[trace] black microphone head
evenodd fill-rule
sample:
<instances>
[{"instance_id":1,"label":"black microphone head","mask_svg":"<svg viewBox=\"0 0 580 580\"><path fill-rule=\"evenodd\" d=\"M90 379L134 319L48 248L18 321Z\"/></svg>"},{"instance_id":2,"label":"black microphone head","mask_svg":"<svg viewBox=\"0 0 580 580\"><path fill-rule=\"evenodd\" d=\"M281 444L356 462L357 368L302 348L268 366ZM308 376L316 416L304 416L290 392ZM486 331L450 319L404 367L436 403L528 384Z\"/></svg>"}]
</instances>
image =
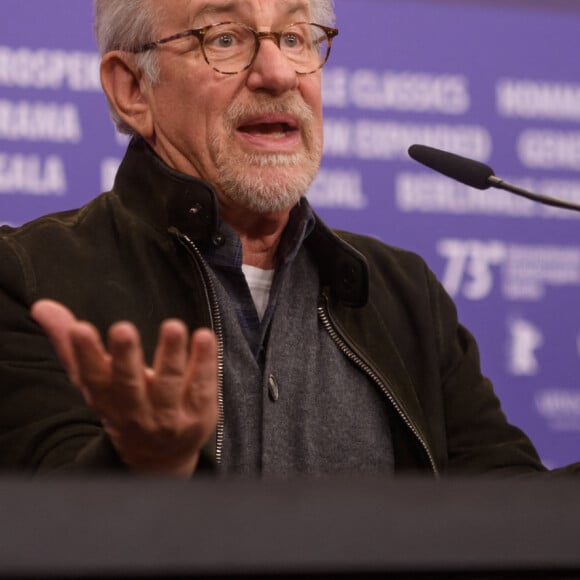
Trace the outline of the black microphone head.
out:
<instances>
[{"instance_id":1,"label":"black microphone head","mask_svg":"<svg viewBox=\"0 0 580 580\"><path fill-rule=\"evenodd\" d=\"M408 151L410 157L426 166L466 185L483 190L488 188L492 185L489 181L489 177L494 176L494 171L486 164L451 153L424 145L413 144Z\"/></svg>"}]
</instances>

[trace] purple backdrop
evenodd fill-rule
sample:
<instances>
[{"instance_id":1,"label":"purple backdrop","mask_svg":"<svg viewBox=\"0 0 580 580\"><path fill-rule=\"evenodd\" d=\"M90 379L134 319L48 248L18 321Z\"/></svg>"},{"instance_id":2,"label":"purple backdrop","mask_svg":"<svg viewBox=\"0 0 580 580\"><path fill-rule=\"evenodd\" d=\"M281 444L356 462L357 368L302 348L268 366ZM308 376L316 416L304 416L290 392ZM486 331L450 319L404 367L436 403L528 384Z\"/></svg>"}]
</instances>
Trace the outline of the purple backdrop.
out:
<instances>
[{"instance_id":1,"label":"purple backdrop","mask_svg":"<svg viewBox=\"0 0 580 580\"><path fill-rule=\"evenodd\" d=\"M309 195L314 206L331 225L377 236L386 242L422 253L457 301L461 319L479 339L485 372L493 379L509 419L529 432L547 465L556 466L580 458L580 243L578 214L547 208L499 191L483 192L458 185L411 162L405 153L409 145L421 142L489 162L500 176L530 189L580 202L580 69L577 46L580 12L571 2L534 1L336 0L340 32L324 75L326 147L322 170ZM17 225L46 212L80 206L108 186L127 142L114 134L100 90L90 0L3 0L0 24L0 222Z\"/></svg>"}]
</instances>

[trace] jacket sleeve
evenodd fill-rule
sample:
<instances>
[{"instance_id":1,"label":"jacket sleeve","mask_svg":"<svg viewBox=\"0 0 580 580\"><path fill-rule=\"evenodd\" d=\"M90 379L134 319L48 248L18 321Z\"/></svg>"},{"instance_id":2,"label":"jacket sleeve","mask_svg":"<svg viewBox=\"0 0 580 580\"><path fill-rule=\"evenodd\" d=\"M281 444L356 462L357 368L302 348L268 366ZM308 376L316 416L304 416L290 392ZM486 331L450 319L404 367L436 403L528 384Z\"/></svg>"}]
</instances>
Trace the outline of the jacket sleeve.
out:
<instances>
[{"instance_id":1,"label":"jacket sleeve","mask_svg":"<svg viewBox=\"0 0 580 580\"><path fill-rule=\"evenodd\" d=\"M8 236L0 239L0 471L33 473L111 471L125 469L105 434L98 418L86 404L78 391L70 382L47 337L29 315L29 307L37 299L34 273L28 262L26 254L16 242Z\"/></svg>"},{"instance_id":2,"label":"jacket sleeve","mask_svg":"<svg viewBox=\"0 0 580 580\"><path fill-rule=\"evenodd\" d=\"M439 282L429 273L431 280L433 312L441 367L441 380L447 444L448 468L450 474L527 475L546 472L532 443L523 431L508 422L490 381L481 372L479 352L475 339L468 330L458 323L456 307ZM574 464L564 469L557 470L553 473L580 473L580 464Z\"/></svg>"}]
</instances>

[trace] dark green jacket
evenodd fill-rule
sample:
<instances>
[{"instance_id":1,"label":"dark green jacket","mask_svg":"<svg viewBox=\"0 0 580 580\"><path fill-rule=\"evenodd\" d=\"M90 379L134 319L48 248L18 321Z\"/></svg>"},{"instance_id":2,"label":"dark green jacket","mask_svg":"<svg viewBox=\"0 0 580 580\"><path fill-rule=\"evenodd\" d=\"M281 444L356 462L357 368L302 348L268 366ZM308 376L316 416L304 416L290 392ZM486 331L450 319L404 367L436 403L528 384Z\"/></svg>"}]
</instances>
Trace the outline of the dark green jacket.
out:
<instances>
[{"instance_id":1,"label":"dark green jacket","mask_svg":"<svg viewBox=\"0 0 580 580\"><path fill-rule=\"evenodd\" d=\"M147 359L151 360L161 320L178 317L192 328L215 325L213 297L194 243L215 236L217 220L216 198L208 184L169 170L139 139L131 144L119 172L112 192L103 194L80 210L48 215L17 229L3 228L0 243L0 469L33 472L84 472L123 469L95 414L84 403L78 392L71 386L46 337L29 315L29 308L38 298L51 298L66 304L79 318L89 320L105 335L109 325L118 320L131 320L139 329ZM397 472L526 474L544 470L531 443L521 431L507 423L489 381L480 373L477 346L470 334L457 323L455 306L420 257L360 235L332 232L319 220L306 243L320 266L321 286L319 309L321 320L341 348L382 389L391 420ZM211 470L219 454L220 431L206 449L201 467Z\"/></svg>"}]
</instances>

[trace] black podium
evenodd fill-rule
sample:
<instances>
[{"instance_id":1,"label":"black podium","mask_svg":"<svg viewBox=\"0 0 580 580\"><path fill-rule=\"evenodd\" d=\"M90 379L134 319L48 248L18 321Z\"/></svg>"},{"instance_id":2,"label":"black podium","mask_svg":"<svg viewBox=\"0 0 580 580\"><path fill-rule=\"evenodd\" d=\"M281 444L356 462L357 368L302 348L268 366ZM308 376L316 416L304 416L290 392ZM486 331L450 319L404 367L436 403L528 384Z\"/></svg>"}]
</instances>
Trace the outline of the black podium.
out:
<instances>
[{"instance_id":1,"label":"black podium","mask_svg":"<svg viewBox=\"0 0 580 580\"><path fill-rule=\"evenodd\" d=\"M126 478L46 480L3 479L0 484L0 576L4 578L146 578L317 577L458 578L580 578L580 482L573 480L498 481L478 480L356 480L238 481L206 480L180 482Z\"/></svg>"}]
</instances>

